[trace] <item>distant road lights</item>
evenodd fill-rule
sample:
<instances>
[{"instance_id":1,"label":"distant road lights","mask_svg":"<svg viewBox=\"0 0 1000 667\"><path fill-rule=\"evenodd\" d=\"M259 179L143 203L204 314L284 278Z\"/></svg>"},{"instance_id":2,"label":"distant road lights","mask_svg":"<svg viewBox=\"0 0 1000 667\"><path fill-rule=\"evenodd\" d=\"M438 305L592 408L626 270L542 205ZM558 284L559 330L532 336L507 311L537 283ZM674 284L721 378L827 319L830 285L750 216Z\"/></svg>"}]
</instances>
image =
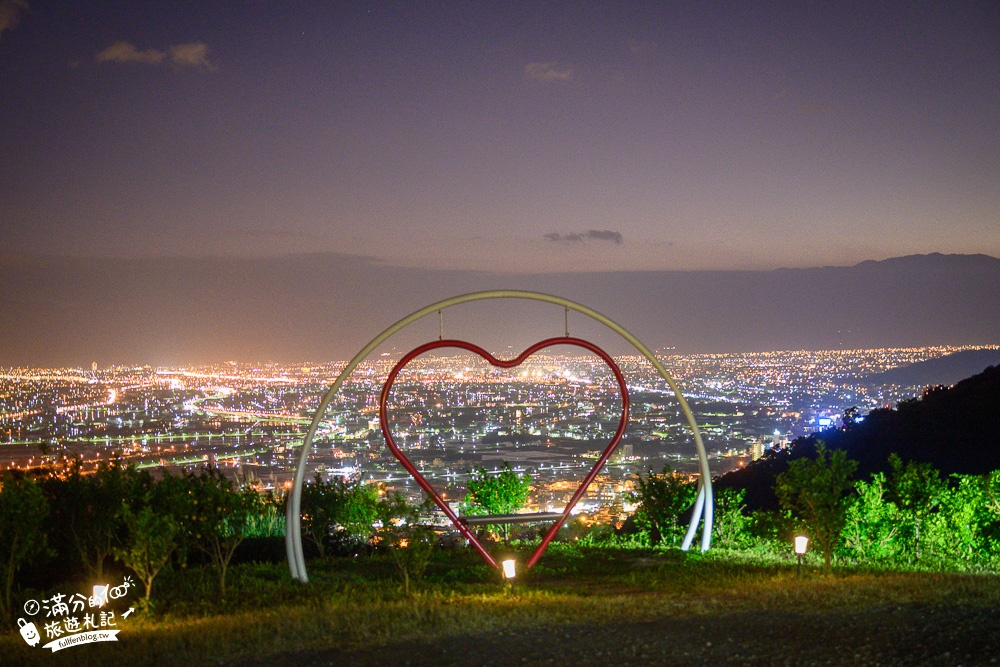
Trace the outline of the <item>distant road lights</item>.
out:
<instances>
[{"instance_id":1,"label":"distant road lights","mask_svg":"<svg viewBox=\"0 0 1000 667\"><path fill-rule=\"evenodd\" d=\"M798 563L797 566L797 575L801 575L801 566L803 557L807 551L809 539L806 536L801 535L794 537L794 550L796 554Z\"/></svg>"}]
</instances>

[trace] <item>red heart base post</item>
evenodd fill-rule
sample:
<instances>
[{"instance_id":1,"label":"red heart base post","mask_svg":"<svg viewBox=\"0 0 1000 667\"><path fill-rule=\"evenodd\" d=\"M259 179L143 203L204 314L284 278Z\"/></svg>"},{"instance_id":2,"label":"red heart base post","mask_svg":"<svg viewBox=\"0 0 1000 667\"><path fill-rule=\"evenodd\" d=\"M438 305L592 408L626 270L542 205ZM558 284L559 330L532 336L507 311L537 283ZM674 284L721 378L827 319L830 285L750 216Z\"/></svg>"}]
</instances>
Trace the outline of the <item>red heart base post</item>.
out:
<instances>
[{"instance_id":1,"label":"red heart base post","mask_svg":"<svg viewBox=\"0 0 1000 667\"><path fill-rule=\"evenodd\" d=\"M551 526L526 564L528 568L532 567L542 555L590 484L596 477L614 452L626 429L629 412L629 398L625 380L618 366L609 355L600 348L586 340L569 337L558 337L544 340L530 346L514 359L508 360L497 359L488 352L473 344L459 340L438 340L419 346L404 356L391 370L382 389L379 404L380 426L387 445L397 459L452 522L457 529L492 567L500 566L461 517L457 515L396 444L389 427L387 415L387 404L393 384L400 371L414 358L426 352L443 348L459 348L475 353L495 367L512 368L517 366L534 353L545 348L560 345L574 346L588 350L601 358L613 373L619 388L622 402L621 415L617 430L602 454L584 479L559 517Z\"/></svg>"}]
</instances>

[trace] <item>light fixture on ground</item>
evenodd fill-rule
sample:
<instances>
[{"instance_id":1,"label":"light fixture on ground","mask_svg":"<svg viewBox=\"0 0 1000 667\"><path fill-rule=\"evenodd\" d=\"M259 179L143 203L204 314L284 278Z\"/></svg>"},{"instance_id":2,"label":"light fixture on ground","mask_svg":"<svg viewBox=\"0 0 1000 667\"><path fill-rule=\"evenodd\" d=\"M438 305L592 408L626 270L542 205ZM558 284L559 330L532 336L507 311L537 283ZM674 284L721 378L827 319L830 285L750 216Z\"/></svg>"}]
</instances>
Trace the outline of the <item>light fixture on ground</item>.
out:
<instances>
[{"instance_id":1,"label":"light fixture on ground","mask_svg":"<svg viewBox=\"0 0 1000 667\"><path fill-rule=\"evenodd\" d=\"M794 542L794 548L797 558L798 563L797 568L797 574L801 574L801 566L803 557L807 550L809 541L808 537L800 535L795 537Z\"/></svg>"},{"instance_id":2,"label":"light fixture on ground","mask_svg":"<svg viewBox=\"0 0 1000 667\"><path fill-rule=\"evenodd\" d=\"M504 579L508 581L512 581L516 574L516 567L515 560L511 559L506 560L502 561L502 568Z\"/></svg>"},{"instance_id":3,"label":"light fixture on ground","mask_svg":"<svg viewBox=\"0 0 1000 667\"><path fill-rule=\"evenodd\" d=\"M108 599L109 585L101 585L99 584L94 586L93 591L93 597L94 605L98 607L102 607L106 604Z\"/></svg>"}]
</instances>

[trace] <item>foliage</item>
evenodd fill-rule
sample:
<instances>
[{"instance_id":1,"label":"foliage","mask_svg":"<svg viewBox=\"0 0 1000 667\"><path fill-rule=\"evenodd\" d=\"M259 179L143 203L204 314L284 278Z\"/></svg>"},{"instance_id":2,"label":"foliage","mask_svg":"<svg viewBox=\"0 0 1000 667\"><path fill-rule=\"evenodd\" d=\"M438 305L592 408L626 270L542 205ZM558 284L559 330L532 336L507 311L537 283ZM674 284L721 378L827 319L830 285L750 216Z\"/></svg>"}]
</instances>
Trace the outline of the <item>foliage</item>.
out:
<instances>
[{"instance_id":1,"label":"foliage","mask_svg":"<svg viewBox=\"0 0 1000 667\"><path fill-rule=\"evenodd\" d=\"M820 443L816 447L816 459L801 458L792 460L787 471L777 476L775 490L782 507L793 512L804 524L814 544L823 553L825 567L829 569L833 553L837 546L844 526L846 509L845 496L851 488L850 479L857 467L858 462L848 459L844 450L836 450L831 453Z\"/></svg>"},{"instance_id":2,"label":"foliage","mask_svg":"<svg viewBox=\"0 0 1000 667\"><path fill-rule=\"evenodd\" d=\"M249 535L249 518L261 513L263 505L262 497L251 488L239 488L217 468L209 466L201 469L198 474L190 473L185 477L188 493L179 499L182 504L182 524L187 534L193 537L192 545L207 555L217 570L219 578L219 588L223 599L226 594L226 573L234 552L241 542Z\"/></svg>"},{"instance_id":3,"label":"foliage","mask_svg":"<svg viewBox=\"0 0 1000 667\"><path fill-rule=\"evenodd\" d=\"M931 464L908 461L904 464L898 455L894 453L888 459L891 471L889 478L889 498L899 508L905 548L915 562L920 560L921 552L921 530L928 516L938 508L948 491L947 483L941 477L939 472Z\"/></svg>"},{"instance_id":4,"label":"foliage","mask_svg":"<svg viewBox=\"0 0 1000 667\"><path fill-rule=\"evenodd\" d=\"M927 517L925 524L925 552L941 565L954 568L965 568L978 566L987 562L989 549L988 530L992 522L986 492L986 482L988 478L966 475L951 475L944 491L939 494L938 510Z\"/></svg>"},{"instance_id":5,"label":"foliage","mask_svg":"<svg viewBox=\"0 0 1000 667\"><path fill-rule=\"evenodd\" d=\"M127 501L122 504L122 515L127 531L123 546L114 549L114 556L132 570L144 585L144 603L147 609L150 605L153 581L168 563L171 555L177 548L177 536L180 529L180 523L171 513L152 501L151 493L144 498L142 505L133 505Z\"/></svg>"},{"instance_id":6,"label":"foliage","mask_svg":"<svg viewBox=\"0 0 1000 667\"><path fill-rule=\"evenodd\" d=\"M886 498L887 490L886 476L882 473L877 473L868 481L859 481L854 484L856 494L849 502L846 510L844 527L842 535L845 551L847 555L860 562L886 563L894 561L899 553L898 538L900 517L898 507Z\"/></svg>"},{"instance_id":7,"label":"foliage","mask_svg":"<svg viewBox=\"0 0 1000 667\"><path fill-rule=\"evenodd\" d=\"M504 462L503 468L497 473L491 473L481 467L474 469L468 485L468 494L463 502L462 509L464 513L486 515L514 513L524 505L530 493L530 477L526 475L518 475L508 462ZM505 523L502 527L505 539L509 538L508 527ZM486 528L492 532L497 532L497 526L489 526Z\"/></svg>"},{"instance_id":8,"label":"foliage","mask_svg":"<svg viewBox=\"0 0 1000 667\"><path fill-rule=\"evenodd\" d=\"M358 477L347 479L335 477L325 482L317 472L313 482L303 486L301 498L303 532L317 547L321 557L325 557L331 537L339 537L351 539L367 539L371 534L373 525L378 517L379 489L374 485L365 483Z\"/></svg>"},{"instance_id":9,"label":"foliage","mask_svg":"<svg viewBox=\"0 0 1000 667\"><path fill-rule=\"evenodd\" d=\"M721 489L715 494L713 518L713 546L728 549L740 549L750 546L751 540L748 530L750 521L744 512L746 508L744 502L746 491L742 489L728 489Z\"/></svg>"},{"instance_id":10,"label":"foliage","mask_svg":"<svg viewBox=\"0 0 1000 667\"><path fill-rule=\"evenodd\" d=\"M421 515L429 509L430 503L426 501L423 505L414 505L408 502L405 497L399 494L389 494L377 506L378 519L380 527L378 533L379 543L389 548L394 562L402 579L404 595L410 596L411 585L416 586L422 578L432 555L436 537L433 529L421 522Z\"/></svg>"},{"instance_id":11,"label":"foliage","mask_svg":"<svg viewBox=\"0 0 1000 667\"><path fill-rule=\"evenodd\" d=\"M247 525L247 538L281 538L285 536L286 520L284 512L284 498L269 493L261 496L262 502L260 513L249 515Z\"/></svg>"},{"instance_id":12,"label":"foliage","mask_svg":"<svg viewBox=\"0 0 1000 667\"><path fill-rule=\"evenodd\" d=\"M43 524L49 513L49 506L41 489L32 479L7 473L0 477L0 575L3 587L0 599L0 618L9 618L12 612L11 599L15 573L32 558L46 552L46 536L43 530Z\"/></svg>"},{"instance_id":13,"label":"foliage","mask_svg":"<svg viewBox=\"0 0 1000 667\"><path fill-rule=\"evenodd\" d=\"M645 478L639 473L635 498L640 503L635 515L637 525L641 531L649 535L650 543L655 544L664 543L674 547L681 541L683 530L680 519L682 515L693 503L697 487L684 476L673 471L669 465L665 465L661 473L653 473L651 469Z\"/></svg>"},{"instance_id":14,"label":"foliage","mask_svg":"<svg viewBox=\"0 0 1000 667\"><path fill-rule=\"evenodd\" d=\"M70 554L84 569L87 577L93 580L103 580L106 563L121 542L125 529L121 514L122 500L140 496L151 483L149 474L115 460L102 462L93 474L82 475L80 461L75 461L69 467L64 478L53 476L42 481L42 486L53 510L50 534L57 549L62 554Z\"/></svg>"}]
</instances>

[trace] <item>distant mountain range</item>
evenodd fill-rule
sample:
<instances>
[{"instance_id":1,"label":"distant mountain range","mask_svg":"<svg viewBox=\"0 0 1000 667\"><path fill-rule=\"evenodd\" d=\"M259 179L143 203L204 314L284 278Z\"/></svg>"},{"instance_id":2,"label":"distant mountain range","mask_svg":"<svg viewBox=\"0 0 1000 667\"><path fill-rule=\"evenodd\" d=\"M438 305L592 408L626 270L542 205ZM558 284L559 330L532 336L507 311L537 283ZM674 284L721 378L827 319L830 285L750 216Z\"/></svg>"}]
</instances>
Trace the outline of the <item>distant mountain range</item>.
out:
<instances>
[{"instance_id":1,"label":"distant mountain range","mask_svg":"<svg viewBox=\"0 0 1000 667\"><path fill-rule=\"evenodd\" d=\"M929 389L921 398L903 402L894 409L889 408L872 411L864 420L846 428L834 428L795 442L790 452L775 453L720 478L715 485L719 488L743 488L747 490L746 500L748 508L777 507L773 487L776 476L786 470L790 461L801 456L813 456L815 442L822 441L829 449L844 449L849 458L859 461L858 476L863 478L880 471L888 471L888 456L895 452L902 459L930 463L944 474L983 474L1000 469L1000 421L997 417L997 408L1000 404L1000 366L993 366L948 388Z\"/></svg>"},{"instance_id":2,"label":"distant mountain range","mask_svg":"<svg viewBox=\"0 0 1000 667\"><path fill-rule=\"evenodd\" d=\"M930 386L951 385L980 372L989 366L1000 365L1000 349L986 349L984 350L966 350L934 359L894 368L884 372L871 375L863 380L870 385Z\"/></svg>"},{"instance_id":3,"label":"distant mountain range","mask_svg":"<svg viewBox=\"0 0 1000 667\"><path fill-rule=\"evenodd\" d=\"M864 262L855 266L763 271L633 271L523 275L405 268L347 255L313 254L261 259L211 258L162 258L133 260L53 257L0 259L0 366L79 366L119 364L185 365L228 360L314 362L347 359L388 325L421 307L456 294L489 289L527 289L561 295L589 306L627 327L651 348L672 348L681 353L917 346L936 344L1000 344L1000 259L982 255L923 255ZM445 335L467 338L495 352L522 348L533 341L563 332L563 309L534 303L511 301L465 306L444 313ZM616 354L630 350L616 336L571 314L571 333L590 337ZM394 342L399 352L438 335L436 317Z\"/></svg>"}]
</instances>

